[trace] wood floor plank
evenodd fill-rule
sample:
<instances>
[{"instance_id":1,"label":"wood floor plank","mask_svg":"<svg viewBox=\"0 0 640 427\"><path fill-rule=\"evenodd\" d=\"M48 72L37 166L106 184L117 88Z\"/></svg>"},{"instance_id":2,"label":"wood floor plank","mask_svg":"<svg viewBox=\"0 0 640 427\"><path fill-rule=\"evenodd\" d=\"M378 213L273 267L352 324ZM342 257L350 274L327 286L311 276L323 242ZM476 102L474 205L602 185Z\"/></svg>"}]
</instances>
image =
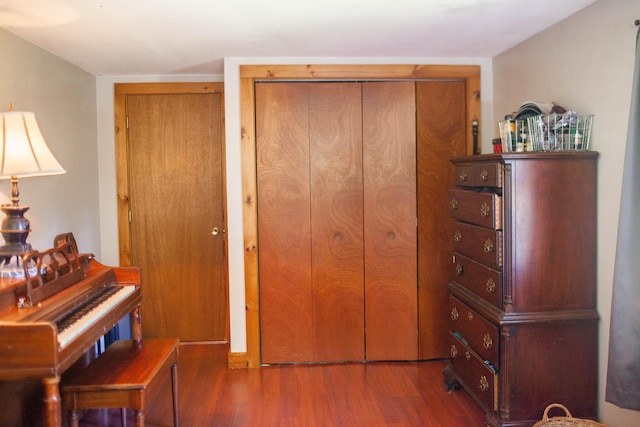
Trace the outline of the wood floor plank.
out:
<instances>
[{"instance_id":1,"label":"wood floor plank","mask_svg":"<svg viewBox=\"0 0 640 427\"><path fill-rule=\"evenodd\" d=\"M268 366L257 369L226 369L228 346L223 344L189 344L179 346L179 382L180 420L182 426L267 427L351 427L366 426L409 427L418 426L441 427L486 427L482 411L463 390L447 394L442 385L442 371L445 361L413 362L387 362L309 365ZM146 427L166 427L172 425L172 413L168 398L170 394L169 374L160 378L149 398L146 419ZM120 426L119 410L92 410L85 413L80 425L84 427L103 427ZM133 425L133 414L128 410L128 425Z\"/></svg>"}]
</instances>

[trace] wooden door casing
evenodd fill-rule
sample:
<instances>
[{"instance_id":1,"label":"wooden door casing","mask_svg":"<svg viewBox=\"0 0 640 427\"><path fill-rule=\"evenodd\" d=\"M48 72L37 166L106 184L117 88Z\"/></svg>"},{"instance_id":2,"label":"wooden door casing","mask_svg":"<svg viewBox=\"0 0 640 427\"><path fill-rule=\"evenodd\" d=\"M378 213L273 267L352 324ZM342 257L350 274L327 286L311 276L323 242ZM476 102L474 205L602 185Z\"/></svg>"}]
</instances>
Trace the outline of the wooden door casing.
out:
<instances>
[{"instance_id":1,"label":"wooden door casing","mask_svg":"<svg viewBox=\"0 0 640 427\"><path fill-rule=\"evenodd\" d=\"M117 134L120 235L122 265L135 265L141 268L143 287L143 334L147 337L178 337L184 341L223 341L228 339L228 303L224 176L224 134L222 85L191 84L116 85L116 120L128 123L127 136ZM218 229L217 235L212 235L214 227Z\"/></svg>"}]
</instances>

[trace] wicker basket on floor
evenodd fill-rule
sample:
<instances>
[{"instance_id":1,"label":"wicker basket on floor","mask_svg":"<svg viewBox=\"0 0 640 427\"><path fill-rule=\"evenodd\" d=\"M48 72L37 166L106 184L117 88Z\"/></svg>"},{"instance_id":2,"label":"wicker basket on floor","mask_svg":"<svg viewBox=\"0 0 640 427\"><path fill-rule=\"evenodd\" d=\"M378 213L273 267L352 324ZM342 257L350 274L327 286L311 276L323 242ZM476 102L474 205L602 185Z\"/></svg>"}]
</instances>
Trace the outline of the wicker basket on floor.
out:
<instances>
[{"instance_id":1,"label":"wicker basket on floor","mask_svg":"<svg viewBox=\"0 0 640 427\"><path fill-rule=\"evenodd\" d=\"M568 409L564 406L560 404L549 404L544 412L542 420L535 423L532 427L606 427L605 425L591 420L580 419L572 417ZM556 416L549 418L548 413L552 408L560 408L565 412L565 416Z\"/></svg>"}]
</instances>

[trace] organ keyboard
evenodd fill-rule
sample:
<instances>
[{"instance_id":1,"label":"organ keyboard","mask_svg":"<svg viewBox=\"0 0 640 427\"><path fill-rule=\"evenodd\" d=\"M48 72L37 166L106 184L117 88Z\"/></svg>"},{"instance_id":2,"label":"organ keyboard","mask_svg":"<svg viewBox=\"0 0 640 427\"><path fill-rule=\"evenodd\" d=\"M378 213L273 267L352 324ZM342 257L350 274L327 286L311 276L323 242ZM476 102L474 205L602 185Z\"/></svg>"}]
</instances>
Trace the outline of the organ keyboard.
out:
<instances>
[{"instance_id":1,"label":"organ keyboard","mask_svg":"<svg viewBox=\"0 0 640 427\"><path fill-rule=\"evenodd\" d=\"M61 349L64 348L75 338L98 322L102 316L121 302L128 296L136 291L136 288L131 286L110 286L103 288L103 292L99 293L97 298L91 301L80 310L73 311L71 315L57 321L56 324L58 331L57 339Z\"/></svg>"},{"instance_id":2,"label":"organ keyboard","mask_svg":"<svg viewBox=\"0 0 640 427\"><path fill-rule=\"evenodd\" d=\"M139 308L142 301L139 269L131 267L109 267L101 264L89 255L79 256L73 244L67 242L47 251L28 254L22 259L27 279L13 278L0 278L0 381L40 379L44 386L44 426L51 427L61 426L59 383L61 375L90 349L103 335L114 327L120 319L129 314L131 318L132 338L141 339ZM35 275L30 277L26 266L35 265Z\"/></svg>"}]
</instances>

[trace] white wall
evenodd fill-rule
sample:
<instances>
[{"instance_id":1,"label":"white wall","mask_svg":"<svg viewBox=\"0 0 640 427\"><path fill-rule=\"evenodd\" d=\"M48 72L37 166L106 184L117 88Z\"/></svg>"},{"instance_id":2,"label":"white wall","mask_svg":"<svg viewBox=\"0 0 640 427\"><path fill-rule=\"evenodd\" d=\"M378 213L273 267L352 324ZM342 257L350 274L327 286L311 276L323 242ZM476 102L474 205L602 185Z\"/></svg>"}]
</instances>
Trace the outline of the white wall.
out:
<instances>
[{"instance_id":1,"label":"white wall","mask_svg":"<svg viewBox=\"0 0 640 427\"><path fill-rule=\"evenodd\" d=\"M624 151L629 114L637 28L633 24L635 19L640 19L640 2L636 0L598 0L597 2L562 22L496 57L493 62L494 96L493 114L497 121L506 114L515 110L525 101L552 101L583 114L595 114L591 149L600 152L598 167L598 256L597 260L598 310L601 317L599 351L600 415L603 423L611 427L625 427L640 424L640 412L623 410L604 402L614 260L615 255Z\"/></svg>"},{"instance_id":2,"label":"white wall","mask_svg":"<svg viewBox=\"0 0 640 427\"><path fill-rule=\"evenodd\" d=\"M31 206L25 216L30 220L32 231L28 239L34 249L43 250L53 247L53 238L59 233L74 232L80 252L89 252L100 256L99 235L100 220L97 167L98 163L96 136L96 100L94 76L4 30L0 30L0 112L8 111L8 104L12 102L14 111L31 111L35 113L42 132L52 152L67 173L63 175L20 179L19 184L21 205ZM8 203L10 196L10 181L0 181L0 204Z\"/></svg>"}]
</instances>

